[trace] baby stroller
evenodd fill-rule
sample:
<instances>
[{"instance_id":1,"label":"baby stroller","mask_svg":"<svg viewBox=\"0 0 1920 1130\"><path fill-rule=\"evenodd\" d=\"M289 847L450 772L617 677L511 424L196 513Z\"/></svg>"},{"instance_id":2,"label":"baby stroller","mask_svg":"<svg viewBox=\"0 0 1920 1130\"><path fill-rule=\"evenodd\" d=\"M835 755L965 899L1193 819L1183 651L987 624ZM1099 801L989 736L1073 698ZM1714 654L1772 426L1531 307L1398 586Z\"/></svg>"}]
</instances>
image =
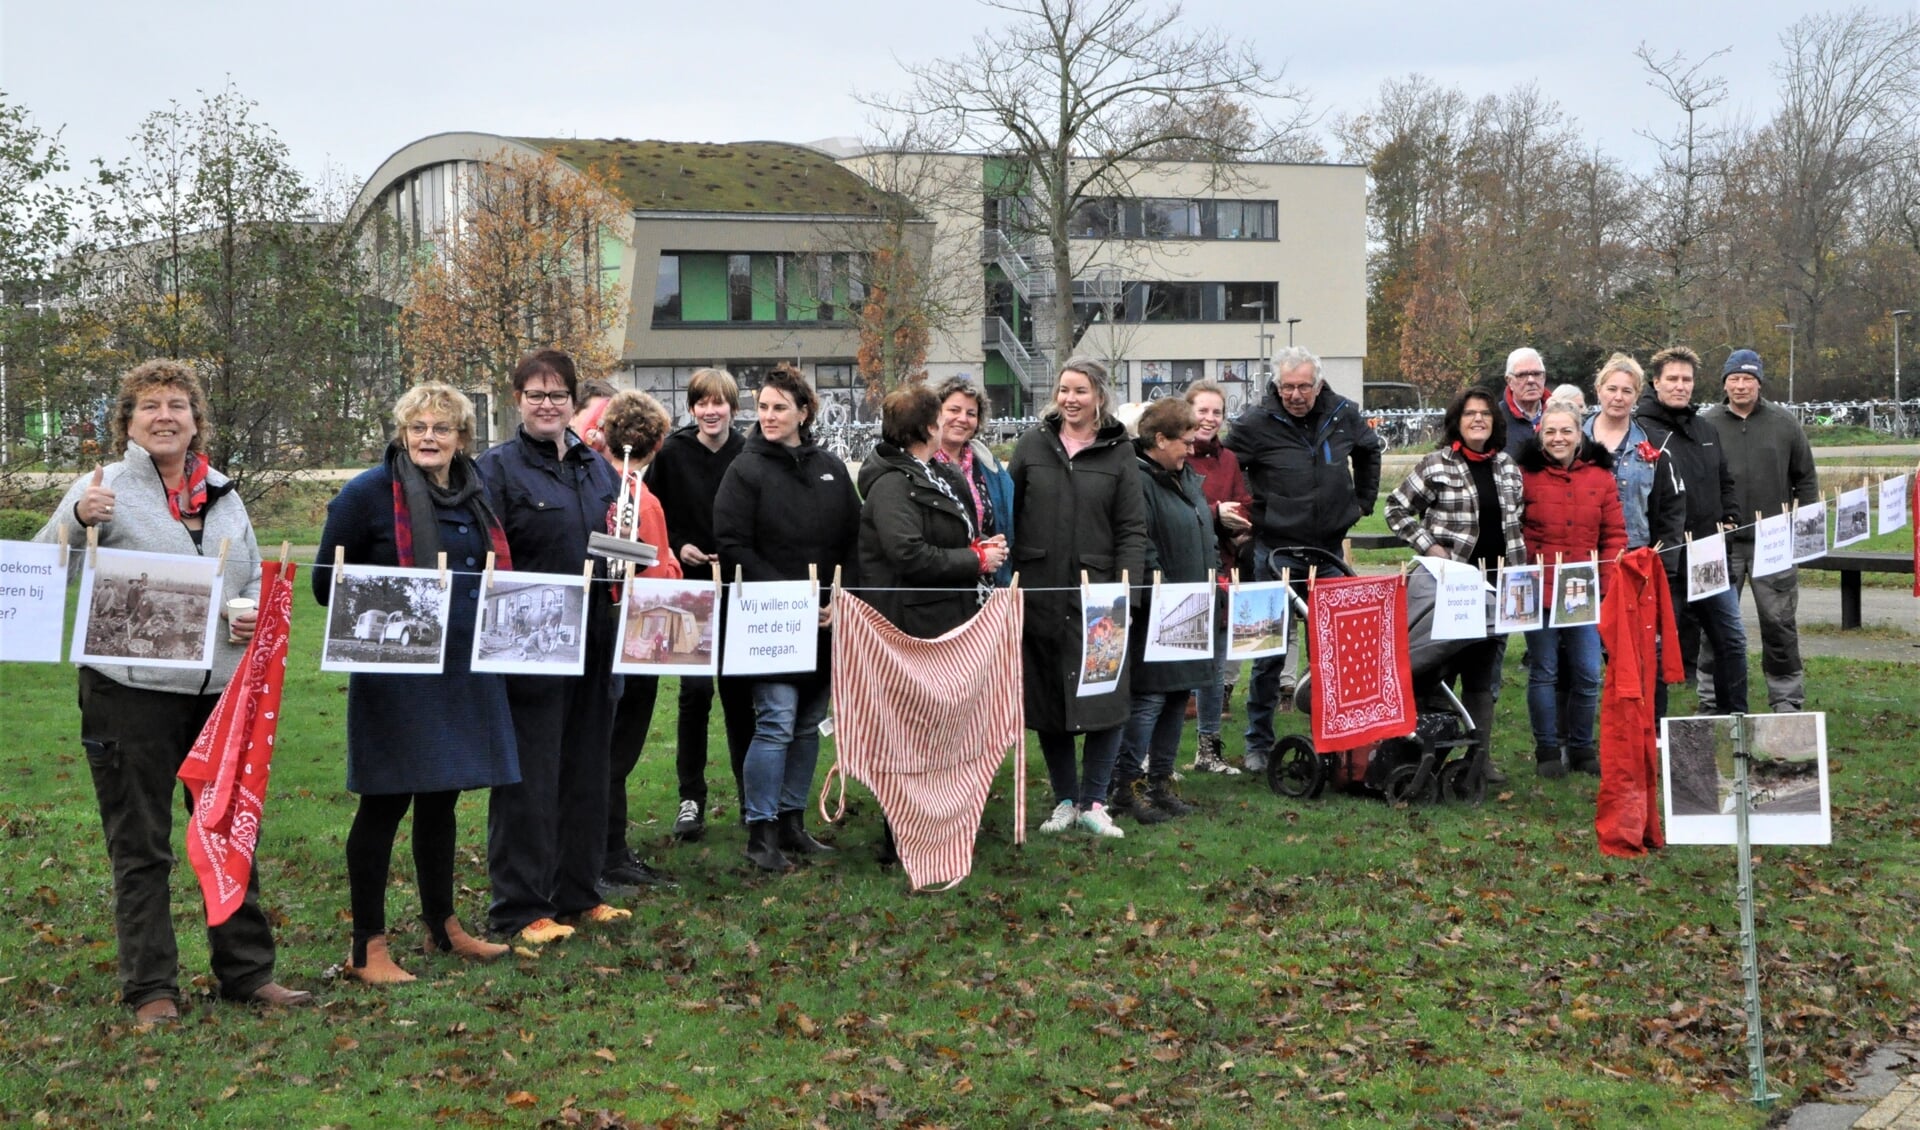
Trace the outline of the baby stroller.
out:
<instances>
[{"instance_id":1,"label":"baby stroller","mask_svg":"<svg viewBox=\"0 0 1920 1130\"><path fill-rule=\"evenodd\" d=\"M1444 800L1478 804L1485 794L1485 759L1474 755L1475 732L1470 714L1450 686L1452 658L1475 640L1432 640L1431 628L1438 592L1437 580L1426 569L1415 567L1408 579L1408 622L1411 668L1416 699L1416 722L1412 734L1344 751L1321 753L1307 735L1290 735L1277 742L1268 760L1267 785L1279 795L1316 798L1330 785L1370 791L1392 802L1421 804ZM1340 558L1316 549L1299 548L1276 551L1281 555L1308 561L1328 576L1352 576L1352 572ZM1294 707L1305 716L1313 705L1310 667L1297 682ZM1288 592L1294 614L1304 620L1309 609L1298 593Z\"/></svg>"}]
</instances>

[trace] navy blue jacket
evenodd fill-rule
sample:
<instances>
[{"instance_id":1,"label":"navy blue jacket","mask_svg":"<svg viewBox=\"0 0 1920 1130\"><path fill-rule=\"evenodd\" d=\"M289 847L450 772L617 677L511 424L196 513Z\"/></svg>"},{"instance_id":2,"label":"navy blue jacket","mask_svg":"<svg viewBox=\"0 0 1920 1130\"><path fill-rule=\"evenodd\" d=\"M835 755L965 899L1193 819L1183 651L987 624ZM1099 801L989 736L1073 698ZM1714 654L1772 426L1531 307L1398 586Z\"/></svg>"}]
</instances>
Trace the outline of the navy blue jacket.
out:
<instances>
[{"instance_id":1,"label":"navy blue jacket","mask_svg":"<svg viewBox=\"0 0 1920 1130\"><path fill-rule=\"evenodd\" d=\"M553 443L531 439L521 428L512 441L491 448L476 460L485 480L492 508L503 524L515 570L579 575L588 556L588 535L606 530L607 515L619 492L619 473L587 445L576 441L561 455ZM594 557L596 577L606 577L606 559Z\"/></svg>"}]
</instances>

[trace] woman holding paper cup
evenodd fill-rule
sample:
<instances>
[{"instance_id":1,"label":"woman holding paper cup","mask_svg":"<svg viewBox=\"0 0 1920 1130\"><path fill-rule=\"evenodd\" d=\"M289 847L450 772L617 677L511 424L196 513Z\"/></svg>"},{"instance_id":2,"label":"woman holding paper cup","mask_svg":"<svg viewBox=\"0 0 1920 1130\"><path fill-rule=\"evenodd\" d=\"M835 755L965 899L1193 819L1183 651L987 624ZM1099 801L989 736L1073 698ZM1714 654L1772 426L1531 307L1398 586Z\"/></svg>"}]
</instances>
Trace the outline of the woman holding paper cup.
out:
<instances>
[{"instance_id":1,"label":"woman holding paper cup","mask_svg":"<svg viewBox=\"0 0 1920 1130\"><path fill-rule=\"evenodd\" d=\"M1230 577L1245 553L1244 577L1252 578L1252 523L1253 499L1236 454L1221 442L1226 420L1225 389L1217 382L1203 379L1190 385L1183 398L1193 407L1197 423L1193 449L1186 464L1201 476L1203 489L1213 515L1223 577ZM1221 722L1232 696L1234 664L1228 662L1226 591L1223 587L1217 609L1215 643L1217 667L1215 675L1196 692L1198 729L1195 758L1190 770L1235 776L1240 772L1222 757ZM1297 665L1299 650L1289 647L1286 663ZM1290 699L1283 695L1283 708L1291 709Z\"/></svg>"},{"instance_id":2,"label":"woman holding paper cup","mask_svg":"<svg viewBox=\"0 0 1920 1130\"><path fill-rule=\"evenodd\" d=\"M1579 408L1568 401L1550 401L1517 458L1523 474L1523 536L1533 560L1543 565L1543 592L1557 594L1556 564L1598 561L1601 588L1610 578L1614 558L1627 547L1627 536L1611 454L1600 444L1582 433ZM1600 766L1594 731L1602 673L1602 649L1597 622L1555 628L1547 616L1539 628L1528 633L1528 710L1535 741L1536 773L1551 780L1564 777L1569 769L1598 776ZM1557 691L1563 661L1570 679L1564 712Z\"/></svg>"},{"instance_id":3,"label":"woman holding paper cup","mask_svg":"<svg viewBox=\"0 0 1920 1130\"><path fill-rule=\"evenodd\" d=\"M178 955L169 903L173 804L180 793L176 774L235 670L254 631L256 612L236 611L214 644L211 671L89 663L78 668L81 733L112 864L121 995L141 1023L170 1023L178 1019ZM193 556L226 555L217 600L258 598L259 552L246 508L232 481L209 464L204 448L209 432L206 393L190 364L153 359L124 374L112 414L112 432L121 460L76 479L35 541L54 542L64 530L66 544L83 552L93 530L101 548ZM242 904L224 924L207 930L212 968L224 998L282 1005L310 1004L312 994L283 987L273 980L275 949L270 925L259 904L257 873Z\"/></svg>"},{"instance_id":4,"label":"woman holding paper cup","mask_svg":"<svg viewBox=\"0 0 1920 1130\"><path fill-rule=\"evenodd\" d=\"M1456 395L1446 410L1439 449L1422 458L1387 500L1385 515L1389 527L1420 555L1467 563L1490 571L1504 560L1518 562L1527 559L1522 523L1523 481L1519 468L1505 452L1506 421L1498 394L1473 386ZM1457 653L1450 666L1460 682L1461 697L1476 727L1475 751L1484 766L1488 784L1504 784L1507 778L1491 761L1491 732L1506 644L1505 635L1494 635Z\"/></svg>"},{"instance_id":5,"label":"woman holding paper cup","mask_svg":"<svg viewBox=\"0 0 1920 1130\"><path fill-rule=\"evenodd\" d=\"M487 553L496 552L495 568L512 569L501 527L470 455L476 414L469 399L451 385L430 381L407 390L393 408L394 436L381 463L350 481L330 503L312 581L315 598L325 606L333 594L332 563L434 568L445 553L453 587L443 673L436 675L353 673L347 678L347 789L361 797L345 846L353 925L346 975L372 985L414 981L390 956L384 907L391 857L400 821L413 809L412 850L426 936L421 949L481 962L498 959L509 947L477 939L463 930L454 907L455 807L460 791L517 782L520 770L503 675L470 672L473 635Z\"/></svg>"},{"instance_id":6,"label":"woman holding paper cup","mask_svg":"<svg viewBox=\"0 0 1920 1130\"><path fill-rule=\"evenodd\" d=\"M816 671L762 676L753 681L755 732L743 765L749 860L765 871L787 871L793 866L790 856L823 855L833 851L806 832L803 817L817 762L820 724L830 708L830 584L837 569L845 586L857 585L857 546L860 504L845 463L813 442L811 428L820 401L798 369L782 364L769 371L756 395L758 422L720 485L714 506L714 526L720 554L747 582L818 580L822 590Z\"/></svg>"}]
</instances>

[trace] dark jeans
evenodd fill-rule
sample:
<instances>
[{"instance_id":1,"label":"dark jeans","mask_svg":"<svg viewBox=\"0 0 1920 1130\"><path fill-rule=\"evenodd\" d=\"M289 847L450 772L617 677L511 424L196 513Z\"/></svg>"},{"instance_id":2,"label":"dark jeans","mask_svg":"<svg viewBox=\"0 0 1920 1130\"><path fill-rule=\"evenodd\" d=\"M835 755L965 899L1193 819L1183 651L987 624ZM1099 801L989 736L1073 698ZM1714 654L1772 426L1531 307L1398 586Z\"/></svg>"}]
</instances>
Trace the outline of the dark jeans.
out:
<instances>
[{"instance_id":1,"label":"dark jeans","mask_svg":"<svg viewBox=\"0 0 1920 1130\"><path fill-rule=\"evenodd\" d=\"M1687 602L1685 574L1670 572L1668 576L1676 618L1677 635L1685 656L1690 650L1687 641L1703 634L1713 658L1713 713L1722 715L1748 712L1748 692L1746 640L1737 594L1731 589L1699 601ZM1656 697L1656 718L1667 715L1667 685L1657 680Z\"/></svg>"},{"instance_id":2,"label":"dark jeans","mask_svg":"<svg viewBox=\"0 0 1920 1130\"><path fill-rule=\"evenodd\" d=\"M175 776L219 696L179 694L126 687L84 666L77 675L82 737L112 866L119 975L123 1001L134 1008L158 998L178 998L178 950L170 908L170 876L175 861L171 842L172 797L184 794ZM257 868L242 904L224 924L207 930L212 969L224 997L245 998L273 979L275 953L270 924L260 907ZM189 814L193 798L185 793Z\"/></svg>"},{"instance_id":3,"label":"dark jeans","mask_svg":"<svg viewBox=\"0 0 1920 1130\"><path fill-rule=\"evenodd\" d=\"M1805 700L1804 673L1797 635L1798 572L1796 567L1765 577L1751 576L1753 549L1751 545L1728 544L1729 575L1735 598L1750 582L1761 636L1761 663L1770 707L1776 711L1798 711ZM1711 668L1701 671L1697 684L1701 703L1717 702ZM1697 655L1697 639L1689 649L1689 657Z\"/></svg>"},{"instance_id":4,"label":"dark jeans","mask_svg":"<svg viewBox=\"0 0 1920 1130\"><path fill-rule=\"evenodd\" d=\"M658 693L659 677L629 674L624 677L624 689L614 713L610 740L605 867L627 862L632 857L626 841L628 814L627 780L641 756L650 728Z\"/></svg>"},{"instance_id":5,"label":"dark jeans","mask_svg":"<svg viewBox=\"0 0 1920 1130\"><path fill-rule=\"evenodd\" d=\"M581 676L508 675L507 688L522 775L520 783L494 787L489 801L488 864L493 893L488 925L499 934L512 934L539 919L581 912L601 903L597 885L605 859L611 725L615 705L612 696L612 619L610 610L602 607L589 611L585 671Z\"/></svg>"},{"instance_id":6,"label":"dark jeans","mask_svg":"<svg viewBox=\"0 0 1920 1130\"><path fill-rule=\"evenodd\" d=\"M711 706L717 690L721 705L730 764L736 787L736 797L744 808L742 779L745 754L754 734L755 724L751 679L682 676L679 687L676 767L680 800L698 801L704 812L709 805L706 778Z\"/></svg>"},{"instance_id":7,"label":"dark jeans","mask_svg":"<svg viewBox=\"0 0 1920 1130\"><path fill-rule=\"evenodd\" d=\"M437 934L445 920L454 914L453 885L458 790L416 794L363 795L347 837L346 854L354 937L359 941L386 933L385 907L392 852L398 828L410 805L413 809L412 850L423 921Z\"/></svg>"},{"instance_id":8,"label":"dark jeans","mask_svg":"<svg viewBox=\"0 0 1920 1130\"><path fill-rule=\"evenodd\" d=\"M1095 803L1105 804L1123 728L1115 727L1108 730L1089 732L1084 735L1084 764L1076 755L1075 740L1079 735L1062 731L1036 731L1047 768L1056 806L1062 801L1073 801L1083 811Z\"/></svg>"},{"instance_id":9,"label":"dark jeans","mask_svg":"<svg viewBox=\"0 0 1920 1130\"><path fill-rule=\"evenodd\" d=\"M1185 707L1191 691L1137 693L1132 696L1130 717L1124 729L1116 777L1124 781L1144 775L1153 779L1170 777L1174 770L1184 721Z\"/></svg>"},{"instance_id":10,"label":"dark jeans","mask_svg":"<svg viewBox=\"0 0 1920 1130\"><path fill-rule=\"evenodd\" d=\"M1591 749L1597 746L1594 727L1603 671L1603 657L1598 628L1590 625L1544 628L1527 633L1528 707L1536 750Z\"/></svg>"}]
</instances>

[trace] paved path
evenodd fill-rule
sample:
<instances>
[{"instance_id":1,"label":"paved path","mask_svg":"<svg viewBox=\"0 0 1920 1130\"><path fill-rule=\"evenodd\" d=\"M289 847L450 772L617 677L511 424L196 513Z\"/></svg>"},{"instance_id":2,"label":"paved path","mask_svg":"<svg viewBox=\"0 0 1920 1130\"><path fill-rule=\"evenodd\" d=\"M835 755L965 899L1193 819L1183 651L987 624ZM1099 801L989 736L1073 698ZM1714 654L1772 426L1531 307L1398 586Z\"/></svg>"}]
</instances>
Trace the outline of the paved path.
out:
<instances>
[{"instance_id":1,"label":"paved path","mask_svg":"<svg viewBox=\"0 0 1920 1130\"><path fill-rule=\"evenodd\" d=\"M1920 1063L1912 1046L1896 1043L1882 1047L1869 1056L1848 1090L1829 1094L1826 1101L1807 1103L1794 1108L1781 1125L1788 1130L1920 1130L1920 1075L1911 1073Z\"/></svg>"},{"instance_id":2,"label":"paved path","mask_svg":"<svg viewBox=\"0 0 1920 1130\"><path fill-rule=\"evenodd\" d=\"M1803 655L1866 659L1920 664L1920 600L1907 589L1862 588L1862 626L1905 633L1904 638L1885 639L1856 632L1801 632L1800 642ZM1840 593L1838 587L1813 587L1801 585L1798 618L1802 625L1833 625L1836 629L1840 622ZM1743 595L1742 605L1750 652L1760 651L1759 627L1750 590Z\"/></svg>"}]
</instances>

